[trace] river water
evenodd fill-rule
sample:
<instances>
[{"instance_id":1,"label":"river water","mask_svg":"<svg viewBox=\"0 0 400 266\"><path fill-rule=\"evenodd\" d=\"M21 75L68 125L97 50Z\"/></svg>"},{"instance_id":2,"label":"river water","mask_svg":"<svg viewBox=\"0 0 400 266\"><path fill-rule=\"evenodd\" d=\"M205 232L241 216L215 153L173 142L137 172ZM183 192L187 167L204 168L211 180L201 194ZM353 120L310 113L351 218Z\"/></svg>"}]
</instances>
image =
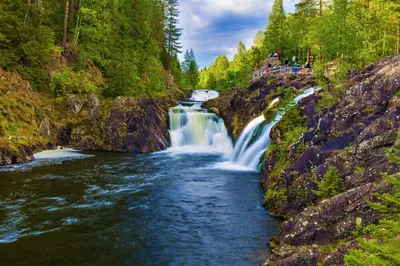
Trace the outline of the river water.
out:
<instances>
[{"instance_id":1,"label":"river water","mask_svg":"<svg viewBox=\"0 0 400 266\"><path fill-rule=\"evenodd\" d=\"M90 153L95 156L68 160L42 158L34 163L15 167L12 171L0 172L0 265L255 265L265 257L268 241L277 231L279 222L269 217L262 205L262 193L257 172L233 171L218 169L215 165L226 160L221 153L184 153L175 151L138 155L119 153Z\"/></svg>"}]
</instances>

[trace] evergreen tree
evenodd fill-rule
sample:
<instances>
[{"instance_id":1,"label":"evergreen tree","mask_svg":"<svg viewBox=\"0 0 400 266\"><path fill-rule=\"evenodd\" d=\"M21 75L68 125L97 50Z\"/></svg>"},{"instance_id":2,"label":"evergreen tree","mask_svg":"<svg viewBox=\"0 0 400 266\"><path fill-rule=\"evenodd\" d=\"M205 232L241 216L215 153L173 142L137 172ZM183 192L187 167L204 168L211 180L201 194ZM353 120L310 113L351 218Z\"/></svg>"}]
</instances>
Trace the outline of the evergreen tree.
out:
<instances>
[{"instance_id":1,"label":"evergreen tree","mask_svg":"<svg viewBox=\"0 0 400 266\"><path fill-rule=\"evenodd\" d=\"M284 44L285 40L284 36L285 12L283 6L283 0L275 0L272 9L272 11L269 16L267 27L266 27L264 43L265 54L268 54L272 52L282 51Z\"/></svg>"},{"instance_id":2,"label":"evergreen tree","mask_svg":"<svg viewBox=\"0 0 400 266\"><path fill-rule=\"evenodd\" d=\"M180 13L178 8L179 4L178 5L178 0L166 0L165 11L164 29L165 33L165 49L169 58L175 57L175 54L181 53L181 49L182 47L180 43L180 38L182 34L182 29L178 27L179 20L178 18Z\"/></svg>"},{"instance_id":3,"label":"evergreen tree","mask_svg":"<svg viewBox=\"0 0 400 266\"><path fill-rule=\"evenodd\" d=\"M182 62L182 67L185 79L185 84L186 88L191 89L195 89L197 85L199 82L199 72L198 67L193 49L191 49L190 52L186 50L184 58L185 59L183 63Z\"/></svg>"},{"instance_id":4,"label":"evergreen tree","mask_svg":"<svg viewBox=\"0 0 400 266\"><path fill-rule=\"evenodd\" d=\"M318 188L317 190L312 190L314 194L318 195L317 196L325 198L334 196L335 195L342 191L342 184L343 180L341 179L340 174L336 167L332 166L331 165L321 181L316 181Z\"/></svg>"}]
</instances>

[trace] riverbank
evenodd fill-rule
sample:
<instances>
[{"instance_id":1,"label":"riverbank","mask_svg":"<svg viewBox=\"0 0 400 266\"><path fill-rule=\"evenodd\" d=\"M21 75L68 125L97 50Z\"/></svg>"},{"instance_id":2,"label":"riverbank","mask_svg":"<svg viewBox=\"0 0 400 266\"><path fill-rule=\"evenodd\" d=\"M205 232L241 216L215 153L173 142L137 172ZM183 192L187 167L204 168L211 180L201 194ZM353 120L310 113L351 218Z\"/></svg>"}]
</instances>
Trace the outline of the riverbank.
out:
<instances>
[{"instance_id":1,"label":"riverbank","mask_svg":"<svg viewBox=\"0 0 400 266\"><path fill-rule=\"evenodd\" d=\"M381 182L380 172L397 173L400 169L388 161L384 150L397 145L397 133L400 129L400 102L398 94L400 87L400 56L384 59L360 71L350 72L349 82L345 84L330 85L319 92L300 101L296 112L286 115L271 131L271 145L265 155L265 167L261 174L261 183L265 193L265 203L275 215L285 217L286 221L281 224L280 234L270 244L274 254L262 265L344 265L343 258L350 248L356 246L352 234L356 227L376 222L379 218L379 213L371 209L367 202L375 199L375 193L388 191L388 186ZM265 112L271 101L283 93L283 88L290 88L293 92L315 85L312 77L293 76L289 74L283 77L264 78L253 84L247 89L234 89L218 99L207 102L206 106L221 116L235 139L247 123L257 116ZM324 180L329 169L335 169L341 188L333 194L319 195L313 191L318 190L317 181Z\"/></svg>"},{"instance_id":2,"label":"riverbank","mask_svg":"<svg viewBox=\"0 0 400 266\"><path fill-rule=\"evenodd\" d=\"M28 81L24 80L19 74L0 70L0 165L4 165L25 162L32 160L33 153L46 149L53 149L59 146L90 150L124 151L139 153L165 150L169 143L169 135L167 125L168 107L175 105L176 101L185 99L189 96L174 83L172 75L166 72L167 82L166 94L158 97L118 97L114 99L106 98L97 93L70 93L58 98L49 92L39 92L32 89ZM101 72L92 69L91 80L102 80ZM63 65L55 70L53 74L62 71Z\"/></svg>"}]
</instances>

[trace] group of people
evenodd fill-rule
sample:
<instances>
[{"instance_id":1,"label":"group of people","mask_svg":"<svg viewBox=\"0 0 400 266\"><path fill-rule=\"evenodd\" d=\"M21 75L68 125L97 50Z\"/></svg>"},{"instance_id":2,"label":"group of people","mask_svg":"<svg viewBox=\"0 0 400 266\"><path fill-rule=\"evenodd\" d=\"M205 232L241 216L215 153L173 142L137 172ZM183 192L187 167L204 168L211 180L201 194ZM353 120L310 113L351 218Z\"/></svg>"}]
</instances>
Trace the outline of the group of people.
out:
<instances>
[{"instance_id":1,"label":"group of people","mask_svg":"<svg viewBox=\"0 0 400 266\"><path fill-rule=\"evenodd\" d=\"M300 66L297 61L297 57L294 55L291 60L291 63L288 57L284 61L285 72L286 72L290 71L290 67L292 72L292 73L297 74L298 70L299 70ZM268 57L268 59L274 58L278 58L279 61L281 57L281 55L280 51L279 51L275 53L271 53ZM269 72L269 68L271 68L271 64L267 64L269 65L263 70L262 74L264 75L268 73ZM311 68L311 65L308 60L305 65L302 67L307 68ZM282 68L280 67L282 66L277 66L272 69L274 70Z\"/></svg>"},{"instance_id":2,"label":"group of people","mask_svg":"<svg viewBox=\"0 0 400 266\"><path fill-rule=\"evenodd\" d=\"M268 57L269 59L276 58L278 58L279 61L281 57L281 52L279 51L274 53L272 52Z\"/></svg>"}]
</instances>

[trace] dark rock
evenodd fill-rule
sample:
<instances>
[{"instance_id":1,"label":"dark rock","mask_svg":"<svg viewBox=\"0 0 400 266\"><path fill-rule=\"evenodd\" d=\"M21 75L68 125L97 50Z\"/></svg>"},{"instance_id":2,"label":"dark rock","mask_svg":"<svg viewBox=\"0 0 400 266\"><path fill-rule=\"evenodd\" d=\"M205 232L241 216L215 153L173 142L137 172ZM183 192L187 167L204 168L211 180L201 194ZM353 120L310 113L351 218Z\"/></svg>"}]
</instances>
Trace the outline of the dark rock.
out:
<instances>
[{"instance_id":1,"label":"dark rock","mask_svg":"<svg viewBox=\"0 0 400 266\"><path fill-rule=\"evenodd\" d=\"M346 133L342 135L335 138L328 142L321 148L321 152L324 153L329 153L334 151L341 150L353 143L356 137L352 134Z\"/></svg>"},{"instance_id":2,"label":"dark rock","mask_svg":"<svg viewBox=\"0 0 400 266\"><path fill-rule=\"evenodd\" d=\"M294 169L299 172L301 173L307 170L309 170L314 166L319 164L323 159L323 158L320 153L316 148L312 147L310 149L306 150L294 164Z\"/></svg>"},{"instance_id":3,"label":"dark rock","mask_svg":"<svg viewBox=\"0 0 400 266\"><path fill-rule=\"evenodd\" d=\"M326 244L333 240L339 239L350 235L355 228L356 224L356 218L360 218L366 222L375 222L380 214L371 210L367 202L374 199L374 194L378 192L381 193L389 191L389 186L385 183L376 184L370 183L348 191L323 201L314 207L309 207L295 217L292 218L282 224L279 238L282 244L295 245Z\"/></svg>"}]
</instances>

